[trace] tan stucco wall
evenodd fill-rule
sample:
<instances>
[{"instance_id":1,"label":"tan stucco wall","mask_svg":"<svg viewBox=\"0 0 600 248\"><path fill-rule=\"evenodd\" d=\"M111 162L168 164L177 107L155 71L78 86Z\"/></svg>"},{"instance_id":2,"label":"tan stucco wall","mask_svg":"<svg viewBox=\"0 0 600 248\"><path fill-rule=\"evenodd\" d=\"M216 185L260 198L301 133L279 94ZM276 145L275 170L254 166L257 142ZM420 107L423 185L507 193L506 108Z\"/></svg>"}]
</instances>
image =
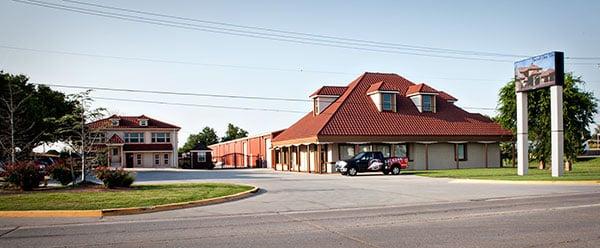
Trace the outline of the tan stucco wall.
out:
<instances>
[{"instance_id":1,"label":"tan stucco wall","mask_svg":"<svg viewBox=\"0 0 600 248\"><path fill-rule=\"evenodd\" d=\"M429 170L442 169L456 169L456 162L454 159L454 144L448 143L438 143L434 144L429 144L429 157ZM467 161L459 161L459 168L481 168L485 167L485 157L484 148L485 144L473 142L467 143ZM409 162L409 170L425 170L425 144L414 144L414 152L412 153L413 161ZM498 143L488 144L488 167L500 167L500 151Z\"/></svg>"}]
</instances>

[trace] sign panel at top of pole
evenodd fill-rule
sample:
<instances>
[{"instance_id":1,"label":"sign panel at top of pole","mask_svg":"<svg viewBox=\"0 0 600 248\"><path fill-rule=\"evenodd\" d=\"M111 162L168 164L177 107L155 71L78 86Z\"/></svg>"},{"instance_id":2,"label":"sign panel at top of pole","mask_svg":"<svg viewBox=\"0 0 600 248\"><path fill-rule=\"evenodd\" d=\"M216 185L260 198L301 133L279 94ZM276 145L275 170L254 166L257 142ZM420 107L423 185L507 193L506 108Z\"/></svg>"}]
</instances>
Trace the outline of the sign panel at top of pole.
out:
<instances>
[{"instance_id":1,"label":"sign panel at top of pole","mask_svg":"<svg viewBox=\"0 0 600 248\"><path fill-rule=\"evenodd\" d=\"M555 51L537 56L531 57L514 63L515 88L517 92L524 92L549 87L554 85L558 85L562 86L564 83L564 53Z\"/></svg>"}]
</instances>

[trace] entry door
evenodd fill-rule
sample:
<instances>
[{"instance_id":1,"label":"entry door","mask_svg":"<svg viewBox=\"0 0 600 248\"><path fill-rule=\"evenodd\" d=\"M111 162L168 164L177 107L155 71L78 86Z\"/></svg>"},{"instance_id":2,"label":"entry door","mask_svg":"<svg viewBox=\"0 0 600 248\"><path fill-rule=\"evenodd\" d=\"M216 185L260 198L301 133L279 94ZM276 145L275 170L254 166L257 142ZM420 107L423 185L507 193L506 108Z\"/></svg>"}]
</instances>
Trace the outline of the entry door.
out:
<instances>
[{"instance_id":1,"label":"entry door","mask_svg":"<svg viewBox=\"0 0 600 248\"><path fill-rule=\"evenodd\" d=\"M134 154L129 153L127 154L126 155L126 167L129 168L133 168L133 166Z\"/></svg>"}]
</instances>

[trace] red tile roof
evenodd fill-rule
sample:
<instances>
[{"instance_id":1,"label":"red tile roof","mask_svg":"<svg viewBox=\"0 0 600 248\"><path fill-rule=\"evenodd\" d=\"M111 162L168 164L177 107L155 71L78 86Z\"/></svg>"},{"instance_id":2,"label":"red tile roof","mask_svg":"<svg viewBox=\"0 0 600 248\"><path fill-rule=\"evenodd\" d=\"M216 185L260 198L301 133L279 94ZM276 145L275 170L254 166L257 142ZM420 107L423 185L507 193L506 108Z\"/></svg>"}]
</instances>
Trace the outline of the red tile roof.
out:
<instances>
[{"instance_id":1,"label":"red tile roof","mask_svg":"<svg viewBox=\"0 0 600 248\"><path fill-rule=\"evenodd\" d=\"M458 99L457 99L451 95L443 91L439 91L439 95L438 96L443 99L449 101L458 101Z\"/></svg>"},{"instance_id":2,"label":"red tile roof","mask_svg":"<svg viewBox=\"0 0 600 248\"><path fill-rule=\"evenodd\" d=\"M122 147L124 151L171 151L174 149L173 148L172 144L126 144Z\"/></svg>"},{"instance_id":3,"label":"red tile roof","mask_svg":"<svg viewBox=\"0 0 600 248\"><path fill-rule=\"evenodd\" d=\"M122 116L112 115L112 116L92 122L87 124L90 128L94 129L99 128L142 128L140 129L149 128L169 128L180 129L180 127L164 122L148 117L144 115L138 116ZM148 126L139 126L139 119L148 119ZM120 119L119 126L112 126L111 119L115 118Z\"/></svg>"},{"instance_id":4,"label":"red tile roof","mask_svg":"<svg viewBox=\"0 0 600 248\"><path fill-rule=\"evenodd\" d=\"M342 95L347 88L348 87L342 86L323 86L309 96L312 97L318 95L333 95L338 96Z\"/></svg>"},{"instance_id":5,"label":"red tile roof","mask_svg":"<svg viewBox=\"0 0 600 248\"><path fill-rule=\"evenodd\" d=\"M114 133L111 137L111 138L108 139L107 143L112 144L120 144L124 143L124 141L119 135L115 134Z\"/></svg>"},{"instance_id":6,"label":"red tile roof","mask_svg":"<svg viewBox=\"0 0 600 248\"><path fill-rule=\"evenodd\" d=\"M438 91L427 85L423 83L420 84L412 85L408 87L408 90L407 90L405 95L409 95L419 93L438 93Z\"/></svg>"},{"instance_id":7,"label":"red tile roof","mask_svg":"<svg viewBox=\"0 0 600 248\"><path fill-rule=\"evenodd\" d=\"M310 139L322 136L432 136L512 136L512 133L489 119L478 114L472 114L452 104L440 99L436 102L437 109L436 113L420 113L408 97L401 95L397 98L398 112L380 112L370 101L367 91L374 84L383 81L390 85L390 89L400 92L405 92L415 84L396 74L372 73L367 72L350 83L344 94L321 113L315 116L311 111L297 122L273 139L273 142L290 142L294 140ZM422 84L420 90L424 88L430 92L432 88Z\"/></svg>"}]
</instances>

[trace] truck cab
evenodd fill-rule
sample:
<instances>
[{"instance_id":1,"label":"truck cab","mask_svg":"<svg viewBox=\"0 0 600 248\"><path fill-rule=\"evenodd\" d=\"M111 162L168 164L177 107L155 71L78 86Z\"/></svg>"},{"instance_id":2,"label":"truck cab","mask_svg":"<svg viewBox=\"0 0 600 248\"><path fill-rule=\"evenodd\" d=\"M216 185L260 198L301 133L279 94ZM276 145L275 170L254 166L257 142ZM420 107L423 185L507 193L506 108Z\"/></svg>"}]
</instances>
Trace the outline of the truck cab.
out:
<instances>
[{"instance_id":1,"label":"truck cab","mask_svg":"<svg viewBox=\"0 0 600 248\"><path fill-rule=\"evenodd\" d=\"M336 171L340 172L343 175L355 176L358 172L382 172L386 175L390 174L398 175L402 169L406 169L408 166L408 158L403 158L391 157L385 158L382 152L361 152L349 159L336 162Z\"/></svg>"}]
</instances>

